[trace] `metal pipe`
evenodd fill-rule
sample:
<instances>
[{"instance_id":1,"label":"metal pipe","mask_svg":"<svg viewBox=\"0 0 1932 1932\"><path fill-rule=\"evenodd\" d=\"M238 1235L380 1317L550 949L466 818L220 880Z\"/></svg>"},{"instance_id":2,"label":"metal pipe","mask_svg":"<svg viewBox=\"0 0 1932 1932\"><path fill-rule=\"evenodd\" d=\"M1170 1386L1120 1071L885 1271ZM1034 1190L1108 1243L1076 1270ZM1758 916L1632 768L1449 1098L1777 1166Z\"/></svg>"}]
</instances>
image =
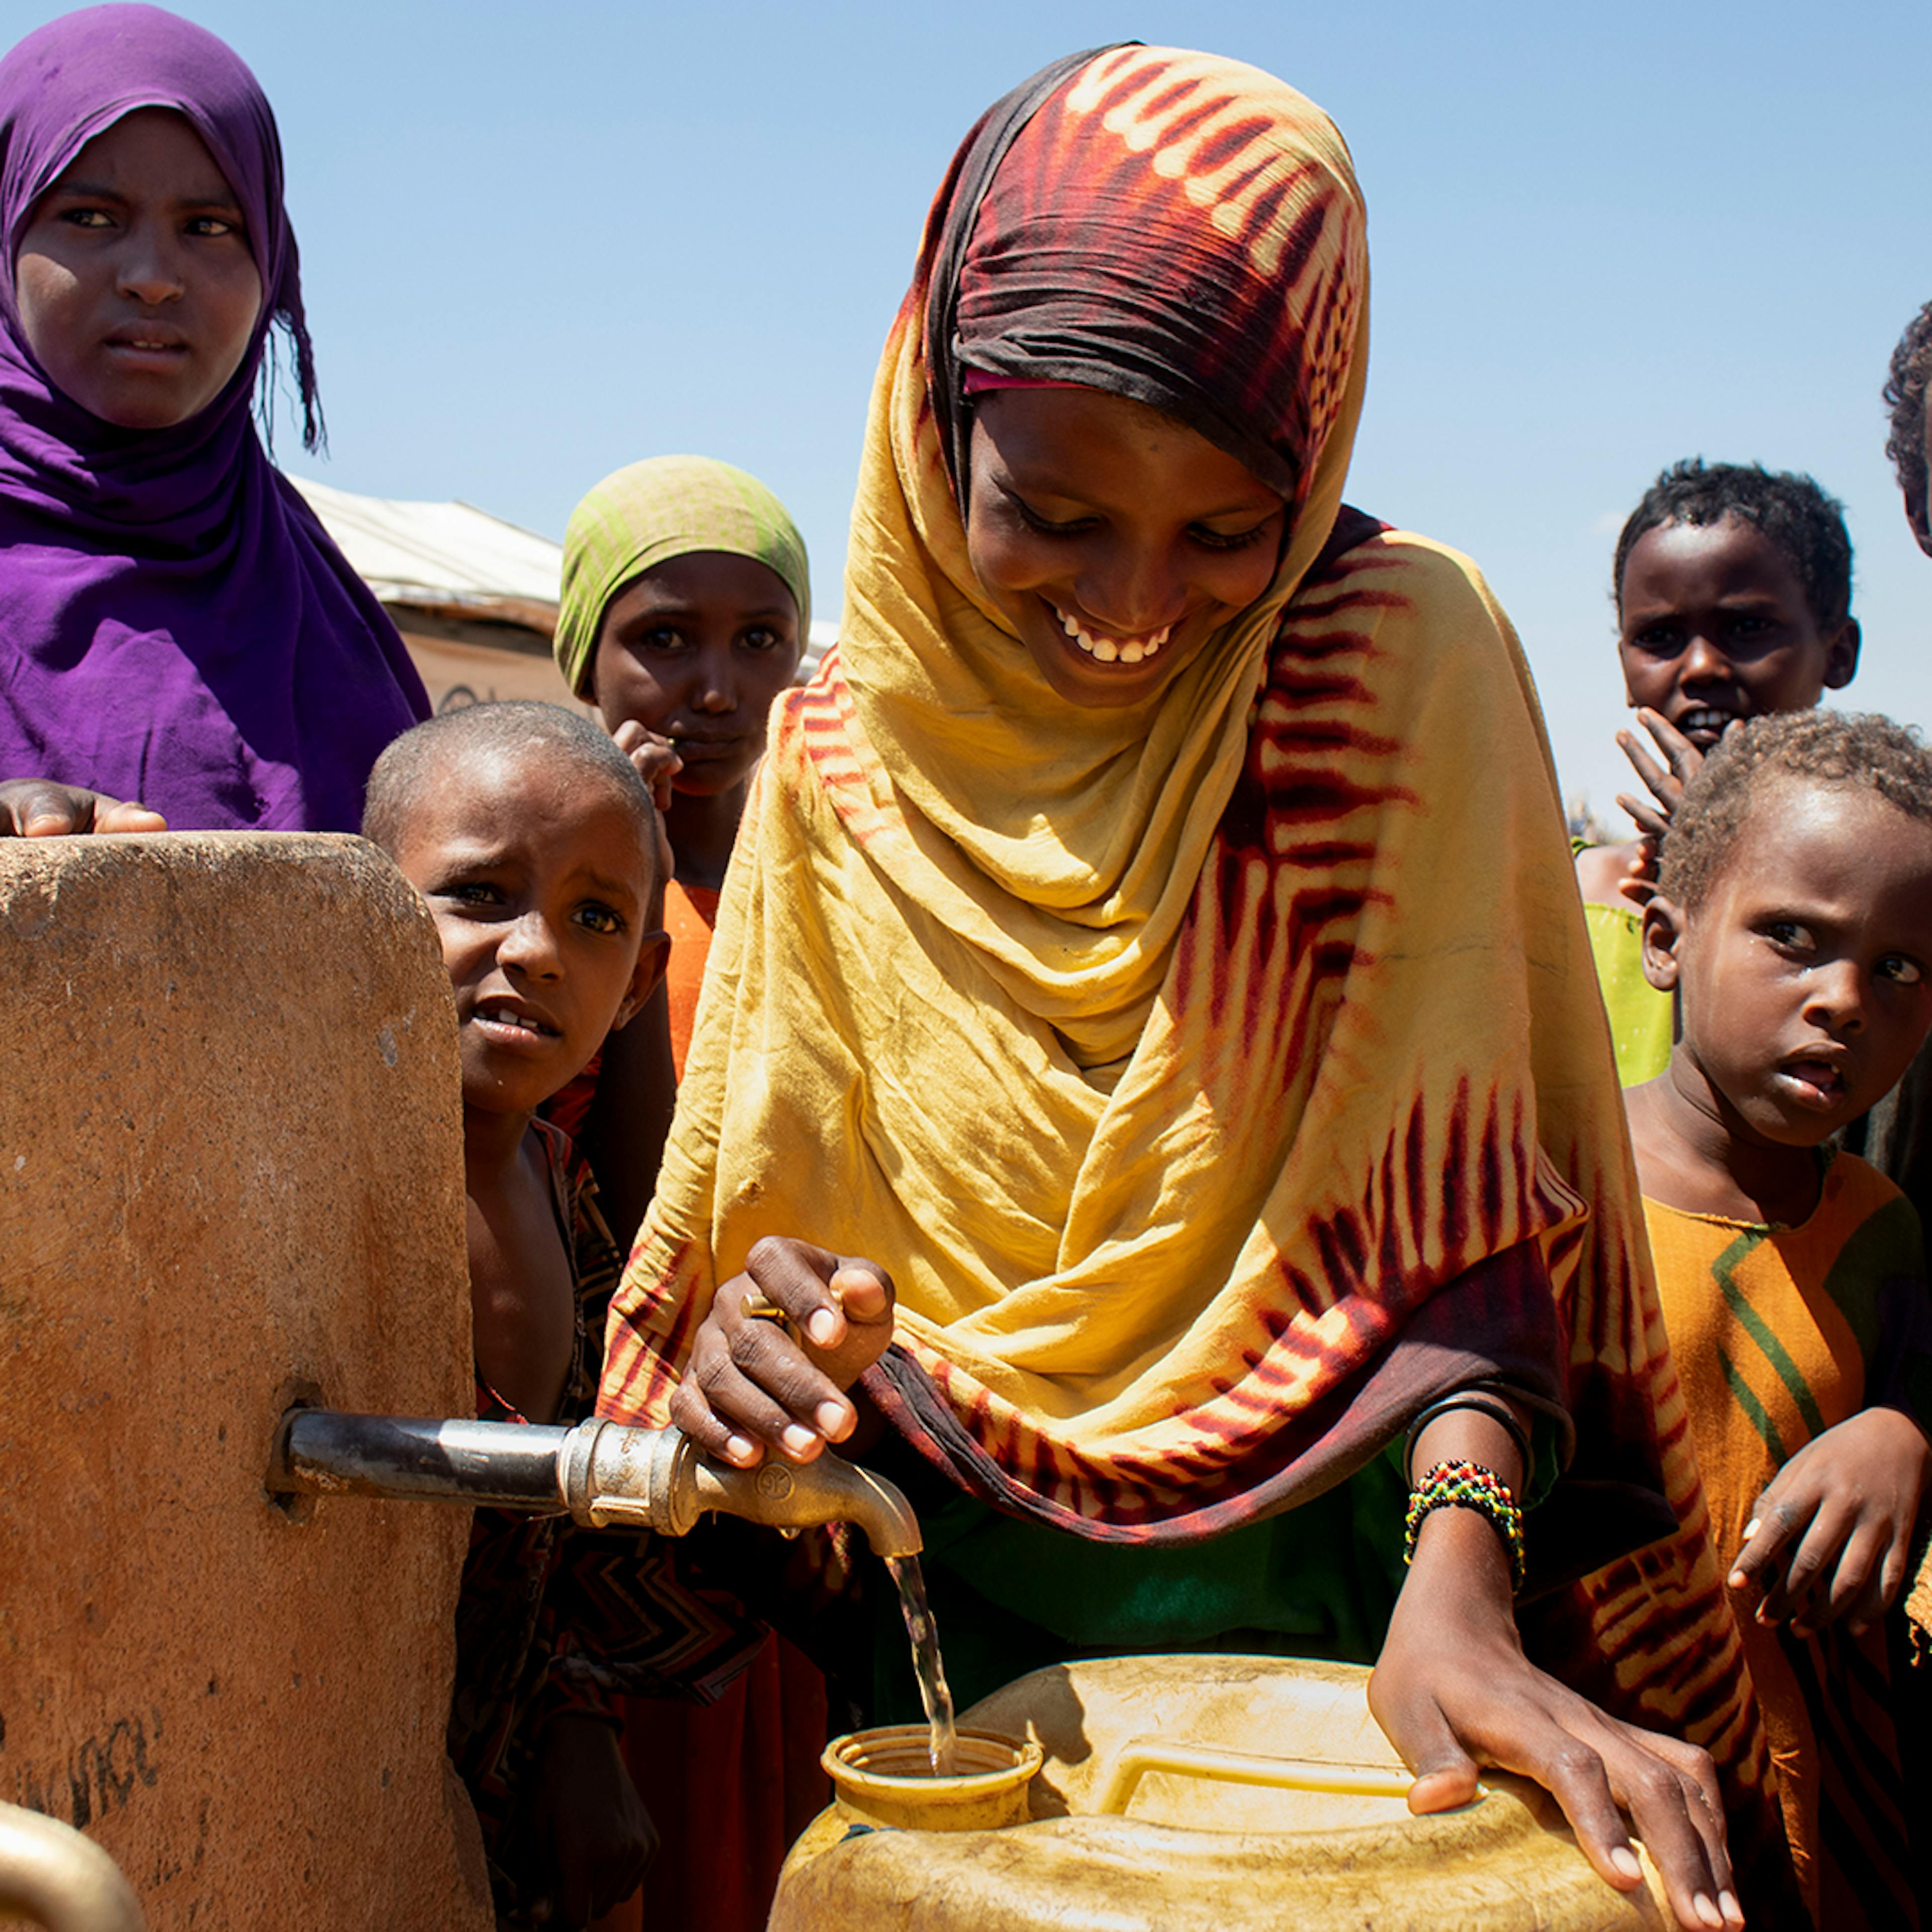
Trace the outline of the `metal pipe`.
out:
<instances>
[{"instance_id":1,"label":"metal pipe","mask_svg":"<svg viewBox=\"0 0 1932 1932\"><path fill-rule=\"evenodd\" d=\"M21 1916L51 1932L146 1932L146 1922L139 1902L114 1861L105 1850L70 1826L38 1813L0 1803L0 1918Z\"/></svg>"},{"instance_id":2,"label":"metal pipe","mask_svg":"<svg viewBox=\"0 0 1932 1932\"><path fill-rule=\"evenodd\" d=\"M557 1484L557 1458L568 1432L566 1429L470 1420L406 1418L296 1408L285 1415L273 1450L268 1488L274 1495L301 1492L419 1498L545 1513L560 1512L564 1506Z\"/></svg>"},{"instance_id":3,"label":"metal pipe","mask_svg":"<svg viewBox=\"0 0 1932 1932\"><path fill-rule=\"evenodd\" d=\"M532 1513L566 1513L585 1527L626 1526L681 1537L707 1512L719 1510L788 1531L842 1520L855 1524L882 1558L916 1555L922 1544L916 1517L892 1484L827 1452L803 1466L770 1460L749 1471L711 1463L677 1430L641 1430L594 1418L568 1428L364 1415L298 1408L285 1415L274 1446L267 1487L272 1494L359 1495L485 1504Z\"/></svg>"}]
</instances>

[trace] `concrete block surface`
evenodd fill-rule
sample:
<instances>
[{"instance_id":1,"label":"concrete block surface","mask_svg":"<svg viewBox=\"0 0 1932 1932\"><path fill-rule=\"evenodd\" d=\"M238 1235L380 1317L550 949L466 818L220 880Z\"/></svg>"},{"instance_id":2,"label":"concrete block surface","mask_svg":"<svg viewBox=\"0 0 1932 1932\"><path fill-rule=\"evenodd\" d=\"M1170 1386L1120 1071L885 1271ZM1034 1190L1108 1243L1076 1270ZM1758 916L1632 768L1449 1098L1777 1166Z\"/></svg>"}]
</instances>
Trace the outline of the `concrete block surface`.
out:
<instances>
[{"instance_id":1,"label":"concrete block surface","mask_svg":"<svg viewBox=\"0 0 1932 1932\"><path fill-rule=\"evenodd\" d=\"M492 1922L474 1820L442 1751L466 1512L351 1498L279 1504L262 1488L273 1427L290 1399L413 1415L473 1413L456 1034L448 986L427 914L387 860L358 840L329 836L193 834L0 842L0 976L8 1011L0 1088L0 1796L82 1827L121 1863L156 1931L195 1926L213 1932L487 1932Z\"/></svg>"}]
</instances>

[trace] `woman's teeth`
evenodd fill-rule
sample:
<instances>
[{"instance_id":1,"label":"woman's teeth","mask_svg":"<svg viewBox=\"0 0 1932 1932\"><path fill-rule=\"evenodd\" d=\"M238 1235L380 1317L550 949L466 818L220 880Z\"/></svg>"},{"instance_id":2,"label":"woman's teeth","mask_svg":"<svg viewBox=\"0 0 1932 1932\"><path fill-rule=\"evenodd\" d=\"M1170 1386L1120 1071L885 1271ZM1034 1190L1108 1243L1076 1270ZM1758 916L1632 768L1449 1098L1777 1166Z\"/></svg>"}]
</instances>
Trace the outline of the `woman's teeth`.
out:
<instances>
[{"instance_id":1,"label":"woman's teeth","mask_svg":"<svg viewBox=\"0 0 1932 1932\"><path fill-rule=\"evenodd\" d=\"M1120 640L1088 634L1070 614L1054 605L1066 633L1084 652L1104 664L1118 661L1132 666L1155 656L1171 634L1172 625L1143 638Z\"/></svg>"}]
</instances>

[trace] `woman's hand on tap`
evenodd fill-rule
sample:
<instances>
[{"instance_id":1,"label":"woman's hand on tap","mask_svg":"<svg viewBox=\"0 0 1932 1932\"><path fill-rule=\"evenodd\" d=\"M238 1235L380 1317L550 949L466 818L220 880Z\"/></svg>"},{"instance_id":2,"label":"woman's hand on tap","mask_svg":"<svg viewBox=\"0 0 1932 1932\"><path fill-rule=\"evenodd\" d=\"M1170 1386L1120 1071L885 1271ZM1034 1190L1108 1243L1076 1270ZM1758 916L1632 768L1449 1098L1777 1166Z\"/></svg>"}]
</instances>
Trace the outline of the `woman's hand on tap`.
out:
<instances>
[{"instance_id":1,"label":"woman's hand on tap","mask_svg":"<svg viewBox=\"0 0 1932 1932\"><path fill-rule=\"evenodd\" d=\"M50 780L28 778L0 782L0 836L52 836L90 833L155 832L167 830L164 815L135 802L124 801Z\"/></svg>"},{"instance_id":2,"label":"woman's hand on tap","mask_svg":"<svg viewBox=\"0 0 1932 1932\"><path fill-rule=\"evenodd\" d=\"M798 1463L812 1461L829 1444L846 1441L857 1425L857 1411L846 1392L884 1352L892 1334L894 1292L889 1274L878 1264L860 1257L842 1257L800 1240L767 1236L751 1250L746 1271L721 1286L694 1340L688 1367L671 1401L672 1420L705 1452L739 1467L754 1466L769 1448Z\"/></svg>"}]
</instances>

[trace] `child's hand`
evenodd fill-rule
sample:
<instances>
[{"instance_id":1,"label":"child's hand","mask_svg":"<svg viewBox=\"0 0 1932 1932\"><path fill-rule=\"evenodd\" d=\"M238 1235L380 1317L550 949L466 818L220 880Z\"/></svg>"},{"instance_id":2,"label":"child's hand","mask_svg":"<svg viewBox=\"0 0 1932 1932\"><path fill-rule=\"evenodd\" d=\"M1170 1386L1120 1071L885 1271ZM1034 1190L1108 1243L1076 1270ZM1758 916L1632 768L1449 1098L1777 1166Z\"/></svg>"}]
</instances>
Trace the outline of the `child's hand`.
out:
<instances>
[{"instance_id":1,"label":"child's hand","mask_svg":"<svg viewBox=\"0 0 1932 1932\"><path fill-rule=\"evenodd\" d=\"M0 783L0 837L68 836L88 833L155 832L167 830L164 815L141 805L47 780L19 779Z\"/></svg>"},{"instance_id":2,"label":"child's hand","mask_svg":"<svg viewBox=\"0 0 1932 1932\"><path fill-rule=\"evenodd\" d=\"M1701 767L1704 754L1657 712L1646 707L1638 710L1637 721L1649 734L1665 762L1660 765L1633 732L1618 731L1616 740L1652 796L1648 800L1629 794L1618 794L1617 802L1634 820L1640 832L1639 859L1619 890L1641 908L1656 892L1658 847L1681 802L1685 785Z\"/></svg>"},{"instance_id":3,"label":"child's hand","mask_svg":"<svg viewBox=\"0 0 1932 1932\"><path fill-rule=\"evenodd\" d=\"M682 760L669 738L650 732L634 720L622 721L613 734L614 741L626 754L651 790L660 813L669 809L674 779L682 769Z\"/></svg>"},{"instance_id":4,"label":"child's hand","mask_svg":"<svg viewBox=\"0 0 1932 1932\"><path fill-rule=\"evenodd\" d=\"M531 1828L548 1857L551 1886L550 1926L581 1929L634 1892L657 1846L657 1834L622 1762L614 1727L588 1714L565 1711L552 1718L542 1732L531 1808Z\"/></svg>"},{"instance_id":5,"label":"child's hand","mask_svg":"<svg viewBox=\"0 0 1932 1932\"><path fill-rule=\"evenodd\" d=\"M688 1366L671 1400L672 1419L701 1449L739 1467L754 1466L768 1447L799 1463L811 1461L828 1443L845 1441L856 1425L857 1412L845 1392L884 1353L892 1337L894 1291L886 1270L868 1259L841 1257L800 1240L767 1236L752 1247L745 1272L721 1286L695 1339Z\"/></svg>"},{"instance_id":6,"label":"child's hand","mask_svg":"<svg viewBox=\"0 0 1932 1932\"><path fill-rule=\"evenodd\" d=\"M1789 1619L1796 1635L1807 1636L1842 1617L1856 1634L1869 1628L1894 1600L1905 1577L1910 1545L1932 1461L1925 1435L1899 1409L1870 1408L1826 1431L1790 1459L1760 1497L1744 1545L1726 1581L1733 1590L1763 1589L1756 1618L1767 1627Z\"/></svg>"}]
</instances>

